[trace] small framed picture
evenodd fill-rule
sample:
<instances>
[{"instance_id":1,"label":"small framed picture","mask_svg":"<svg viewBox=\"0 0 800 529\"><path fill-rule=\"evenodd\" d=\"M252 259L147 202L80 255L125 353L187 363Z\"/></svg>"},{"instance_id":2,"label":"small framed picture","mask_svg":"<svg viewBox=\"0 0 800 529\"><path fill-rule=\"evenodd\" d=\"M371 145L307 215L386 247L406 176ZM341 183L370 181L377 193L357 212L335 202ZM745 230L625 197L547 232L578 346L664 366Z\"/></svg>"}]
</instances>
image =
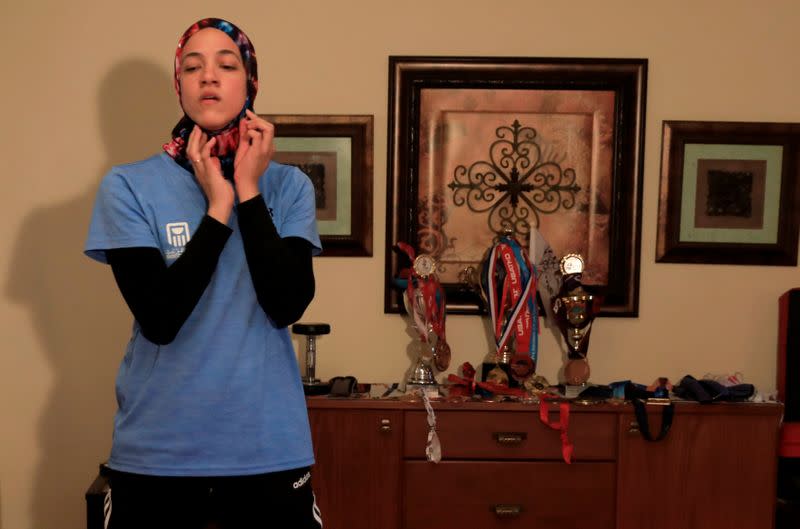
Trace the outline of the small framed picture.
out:
<instances>
[{"instance_id":1,"label":"small framed picture","mask_svg":"<svg viewBox=\"0 0 800 529\"><path fill-rule=\"evenodd\" d=\"M663 127L659 207L656 262L797 266L800 194L800 124L784 123L665 121Z\"/></svg>"},{"instance_id":2,"label":"small framed picture","mask_svg":"<svg viewBox=\"0 0 800 529\"><path fill-rule=\"evenodd\" d=\"M273 161L296 166L309 176L314 186L318 227L323 247L322 256L372 256L373 138L373 115L262 115L265 119L275 125L275 142L276 150Z\"/></svg>"}]
</instances>

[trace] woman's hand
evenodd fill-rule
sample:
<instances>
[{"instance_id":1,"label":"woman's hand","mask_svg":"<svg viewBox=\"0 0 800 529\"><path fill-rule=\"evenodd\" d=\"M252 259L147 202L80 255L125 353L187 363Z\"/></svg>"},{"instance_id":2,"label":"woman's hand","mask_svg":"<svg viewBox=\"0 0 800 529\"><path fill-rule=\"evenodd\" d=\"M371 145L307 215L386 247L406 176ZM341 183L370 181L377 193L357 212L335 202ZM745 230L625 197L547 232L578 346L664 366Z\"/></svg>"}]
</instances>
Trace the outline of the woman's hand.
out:
<instances>
[{"instance_id":1,"label":"woman's hand","mask_svg":"<svg viewBox=\"0 0 800 529\"><path fill-rule=\"evenodd\" d=\"M209 138L196 124L189 136L186 152L194 170L195 175L200 186L208 201L208 215L222 223L227 225L234 203L234 190L232 184L222 176L219 158L210 156L211 150L217 138Z\"/></svg>"},{"instance_id":2,"label":"woman's hand","mask_svg":"<svg viewBox=\"0 0 800 529\"><path fill-rule=\"evenodd\" d=\"M245 119L240 120L239 128L240 136L239 144L234 161L234 180L239 201L243 202L259 194L258 181L268 166L275 151L274 142L274 126L251 111L247 110Z\"/></svg>"}]
</instances>

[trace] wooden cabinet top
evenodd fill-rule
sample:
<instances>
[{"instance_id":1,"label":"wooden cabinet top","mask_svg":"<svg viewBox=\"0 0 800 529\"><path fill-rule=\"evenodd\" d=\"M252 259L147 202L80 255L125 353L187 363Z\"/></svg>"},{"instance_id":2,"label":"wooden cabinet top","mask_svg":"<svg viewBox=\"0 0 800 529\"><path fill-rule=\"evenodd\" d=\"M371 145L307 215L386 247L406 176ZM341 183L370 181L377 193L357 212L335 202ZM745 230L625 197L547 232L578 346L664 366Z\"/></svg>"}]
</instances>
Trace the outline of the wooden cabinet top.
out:
<instances>
[{"instance_id":1,"label":"wooden cabinet top","mask_svg":"<svg viewBox=\"0 0 800 529\"><path fill-rule=\"evenodd\" d=\"M762 415L779 417L783 412L783 405L779 403L759 403L745 402L741 403L721 402L705 405L689 401L674 401L677 413L685 414L738 415ZM306 398L308 409L418 410L425 410L422 399L413 401L384 399L356 398L332 398L322 396ZM444 400L433 400L432 405L435 410L462 411L487 411L530 412L539 410L540 404L516 402L485 402L477 401L455 402ZM606 403L586 405L571 403L570 410L574 413L633 413L633 406L628 402L616 404ZM556 404L550 403L550 409L557 409ZM650 406L649 409L658 410L658 406Z\"/></svg>"}]
</instances>

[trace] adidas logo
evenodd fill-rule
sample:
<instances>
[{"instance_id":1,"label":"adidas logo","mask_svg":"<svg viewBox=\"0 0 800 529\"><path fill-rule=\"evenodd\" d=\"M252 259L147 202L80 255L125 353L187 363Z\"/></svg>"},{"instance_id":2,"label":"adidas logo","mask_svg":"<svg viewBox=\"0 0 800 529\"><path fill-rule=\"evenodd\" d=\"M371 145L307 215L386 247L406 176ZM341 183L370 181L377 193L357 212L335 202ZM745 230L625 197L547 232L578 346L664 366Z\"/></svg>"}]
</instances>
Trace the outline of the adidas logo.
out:
<instances>
[{"instance_id":1,"label":"adidas logo","mask_svg":"<svg viewBox=\"0 0 800 529\"><path fill-rule=\"evenodd\" d=\"M310 478L311 477L310 472L308 472L298 480L297 481L293 483L293 489L297 489L303 486Z\"/></svg>"}]
</instances>

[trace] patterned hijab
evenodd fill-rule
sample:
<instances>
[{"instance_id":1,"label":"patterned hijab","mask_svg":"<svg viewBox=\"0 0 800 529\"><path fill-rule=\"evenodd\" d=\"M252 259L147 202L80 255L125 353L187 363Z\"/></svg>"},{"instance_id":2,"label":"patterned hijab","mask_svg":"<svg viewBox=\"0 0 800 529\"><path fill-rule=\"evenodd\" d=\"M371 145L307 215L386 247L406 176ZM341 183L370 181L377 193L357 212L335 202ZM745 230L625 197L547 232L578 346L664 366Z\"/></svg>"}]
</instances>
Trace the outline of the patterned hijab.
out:
<instances>
[{"instance_id":1,"label":"patterned hijab","mask_svg":"<svg viewBox=\"0 0 800 529\"><path fill-rule=\"evenodd\" d=\"M217 131L203 131L209 136L218 138L210 154L219 158L223 174L231 180L233 173L233 162L239 143L239 123L248 109L253 111L253 104L258 88L257 63L254 47L244 32L230 22L216 18L206 18L197 22L187 29L180 39L175 53L174 72L174 84L177 95L181 97L180 82L181 59L184 46L191 36L204 28L215 28L227 34L237 46L240 52L247 77L247 97L244 106L238 116L222 129ZM173 129L171 141L162 145L165 152L186 169L193 173L192 167L186 155L186 145L190 134L195 124L184 111L183 116Z\"/></svg>"}]
</instances>

